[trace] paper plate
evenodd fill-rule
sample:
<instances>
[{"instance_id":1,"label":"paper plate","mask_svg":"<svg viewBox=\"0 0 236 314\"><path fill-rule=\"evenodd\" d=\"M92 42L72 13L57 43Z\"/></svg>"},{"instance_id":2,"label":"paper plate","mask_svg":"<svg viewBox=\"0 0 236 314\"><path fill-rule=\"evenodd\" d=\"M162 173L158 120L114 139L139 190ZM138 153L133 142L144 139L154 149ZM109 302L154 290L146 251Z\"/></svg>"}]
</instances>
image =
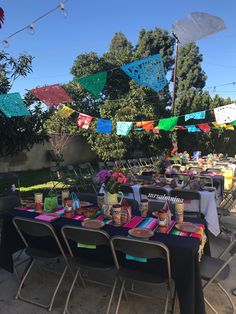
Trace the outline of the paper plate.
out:
<instances>
[{"instance_id":1,"label":"paper plate","mask_svg":"<svg viewBox=\"0 0 236 314\"><path fill-rule=\"evenodd\" d=\"M178 223L174 226L179 230L184 232L188 232L190 233L194 232L199 231L200 227L194 224L186 222L187 223Z\"/></svg>"},{"instance_id":2,"label":"paper plate","mask_svg":"<svg viewBox=\"0 0 236 314\"><path fill-rule=\"evenodd\" d=\"M152 230L145 228L132 228L134 229L130 229L128 232L130 236L138 238L148 238L152 237L154 233L153 232Z\"/></svg>"},{"instance_id":3,"label":"paper plate","mask_svg":"<svg viewBox=\"0 0 236 314\"><path fill-rule=\"evenodd\" d=\"M85 220L87 221L83 221L81 224L83 227L95 229L99 229L103 227L105 225L103 221L97 220Z\"/></svg>"}]
</instances>

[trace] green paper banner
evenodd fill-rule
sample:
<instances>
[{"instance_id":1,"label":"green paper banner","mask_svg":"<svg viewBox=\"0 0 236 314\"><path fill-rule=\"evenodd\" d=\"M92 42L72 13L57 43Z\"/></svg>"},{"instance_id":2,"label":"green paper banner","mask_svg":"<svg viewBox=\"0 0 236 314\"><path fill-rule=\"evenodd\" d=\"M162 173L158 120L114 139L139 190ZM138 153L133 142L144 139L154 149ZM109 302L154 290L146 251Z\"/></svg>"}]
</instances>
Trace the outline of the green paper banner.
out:
<instances>
[{"instance_id":1,"label":"green paper banner","mask_svg":"<svg viewBox=\"0 0 236 314\"><path fill-rule=\"evenodd\" d=\"M178 117L169 117L171 118L160 119L158 125L158 129L161 130L169 131L173 130L176 125L177 125Z\"/></svg>"},{"instance_id":2,"label":"green paper banner","mask_svg":"<svg viewBox=\"0 0 236 314\"><path fill-rule=\"evenodd\" d=\"M95 74L90 75L85 77L80 78L76 78L75 81L79 83L88 91L97 99L98 99L101 97L101 93L106 83L107 77L107 72L105 71L103 72L99 72Z\"/></svg>"}]
</instances>

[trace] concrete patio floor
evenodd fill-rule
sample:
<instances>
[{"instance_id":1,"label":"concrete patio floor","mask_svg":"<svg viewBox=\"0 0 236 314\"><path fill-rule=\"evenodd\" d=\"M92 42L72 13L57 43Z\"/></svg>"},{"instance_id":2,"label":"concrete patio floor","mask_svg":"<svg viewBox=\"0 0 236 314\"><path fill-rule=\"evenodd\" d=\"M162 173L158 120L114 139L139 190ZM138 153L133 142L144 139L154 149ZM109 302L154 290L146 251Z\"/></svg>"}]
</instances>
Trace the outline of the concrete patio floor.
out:
<instances>
[{"instance_id":1,"label":"concrete patio floor","mask_svg":"<svg viewBox=\"0 0 236 314\"><path fill-rule=\"evenodd\" d=\"M98 285L89 282L86 289L81 288L80 286L76 287L72 296L70 304L70 310L71 314L77 313L88 314L100 314L105 312L108 302L111 288ZM15 299L15 295L18 287L18 282L15 275L0 269L0 314L39 314L48 313L48 311L39 307ZM148 299L144 299L136 296L129 296L128 302L122 301L119 313L124 314L132 314L163 313L164 306L164 302L159 299L164 290L151 290L147 287L142 287L142 291L137 286L137 291L144 292L149 295L151 294L157 298L157 304ZM56 283L57 277L55 273L47 272L41 268L35 267L35 271L32 275L30 282L24 288L27 295L32 297L36 300L47 301L49 296L49 291ZM208 289L205 295L215 308L219 314L229 314L233 312L229 302L226 297L214 283ZM53 310L51 313L56 314L63 313L65 298L71 282L71 278L69 274L65 279L56 298ZM230 264L231 270L230 277L222 283L229 293L236 285L236 259ZM225 240L218 238L210 237L212 255L217 256L227 244ZM59 262L46 265L53 270L59 270L64 265ZM106 279L108 283L112 280L112 273ZM206 313L213 313L206 305ZM20 274L24 268L23 265L18 268ZM232 298L236 307L236 298L232 294ZM177 305L175 313L179 313ZM114 313L114 304L111 312ZM115 300L117 302L117 294Z\"/></svg>"}]
</instances>

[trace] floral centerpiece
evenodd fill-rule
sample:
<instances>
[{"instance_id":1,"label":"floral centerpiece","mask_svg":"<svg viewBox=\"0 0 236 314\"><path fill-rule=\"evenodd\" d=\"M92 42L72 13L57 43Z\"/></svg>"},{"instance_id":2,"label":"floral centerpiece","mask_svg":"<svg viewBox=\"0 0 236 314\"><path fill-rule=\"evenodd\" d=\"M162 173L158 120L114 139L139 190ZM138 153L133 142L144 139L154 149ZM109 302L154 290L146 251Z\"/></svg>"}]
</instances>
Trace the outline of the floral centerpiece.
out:
<instances>
[{"instance_id":1,"label":"floral centerpiece","mask_svg":"<svg viewBox=\"0 0 236 314\"><path fill-rule=\"evenodd\" d=\"M123 193L119 191L121 185L126 183L127 179L127 177L121 171L117 170L113 171L107 170L103 170L99 171L96 177L97 177L98 181L102 184L100 191L100 192L104 192L104 197L103 214L105 217L110 218L112 217L112 206L115 204L121 204L123 199ZM119 195L120 199L118 200Z\"/></svg>"},{"instance_id":2,"label":"floral centerpiece","mask_svg":"<svg viewBox=\"0 0 236 314\"><path fill-rule=\"evenodd\" d=\"M105 192L109 192L110 194L114 194L118 193L121 185L126 183L127 182L127 178L123 173L118 170L112 171L103 169L97 173L97 178L100 183L101 183L103 188L104 188Z\"/></svg>"}]
</instances>

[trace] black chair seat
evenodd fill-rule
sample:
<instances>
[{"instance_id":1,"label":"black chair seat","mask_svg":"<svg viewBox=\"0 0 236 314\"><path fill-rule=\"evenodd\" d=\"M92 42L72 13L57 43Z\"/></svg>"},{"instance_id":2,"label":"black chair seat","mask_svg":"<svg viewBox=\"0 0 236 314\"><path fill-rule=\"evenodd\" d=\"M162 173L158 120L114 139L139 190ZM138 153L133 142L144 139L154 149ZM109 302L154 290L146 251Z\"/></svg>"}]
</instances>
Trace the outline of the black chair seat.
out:
<instances>
[{"instance_id":1,"label":"black chair seat","mask_svg":"<svg viewBox=\"0 0 236 314\"><path fill-rule=\"evenodd\" d=\"M224 262L225 261L218 258L215 258L210 256L204 255L200 263L200 270L201 276L202 278L207 280L211 279L216 272L223 266ZM216 282L217 281L225 280L229 275L230 270L228 265L227 265L216 278Z\"/></svg>"},{"instance_id":2,"label":"black chair seat","mask_svg":"<svg viewBox=\"0 0 236 314\"><path fill-rule=\"evenodd\" d=\"M169 281L168 280L167 277L162 276L158 275L154 275L150 272L151 273L147 272L128 268L122 268L122 266L118 272L118 274L122 279L124 276L124 279L129 279L133 281L146 282L156 284L162 284Z\"/></svg>"},{"instance_id":3,"label":"black chair seat","mask_svg":"<svg viewBox=\"0 0 236 314\"><path fill-rule=\"evenodd\" d=\"M48 259L53 258L51 259L61 256L61 254L59 253L49 251L35 248L31 248L29 247L25 249L25 253L30 257L37 259Z\"/></svg>"}]
</instances>

